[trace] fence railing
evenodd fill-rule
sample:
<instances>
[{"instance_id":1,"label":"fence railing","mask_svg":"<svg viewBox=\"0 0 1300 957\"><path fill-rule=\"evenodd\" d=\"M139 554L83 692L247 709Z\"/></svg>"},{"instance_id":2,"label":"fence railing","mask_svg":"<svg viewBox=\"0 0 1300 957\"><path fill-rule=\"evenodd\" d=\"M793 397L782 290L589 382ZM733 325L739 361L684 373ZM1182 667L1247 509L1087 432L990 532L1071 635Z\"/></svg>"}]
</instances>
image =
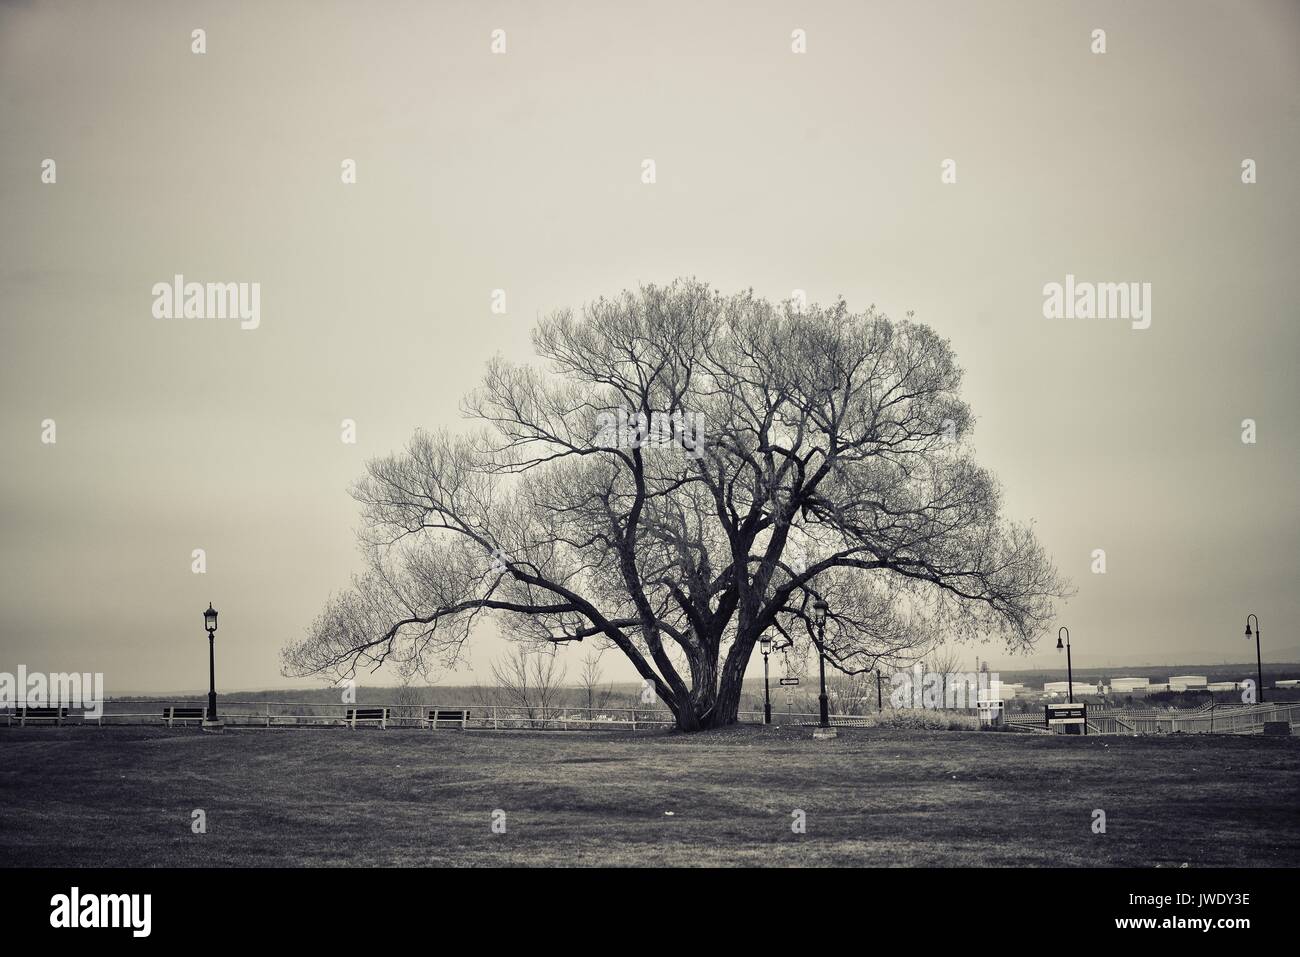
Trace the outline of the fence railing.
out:
<instances>
[{"instance_id":1,"label":"fence railing","mask_svg":"<svg viewBox=\"0 0 1300 957\"><path fill-rule=\"evenodd\" d=\"M1300 701L1274 704L1236 705L1177 711L1164 711L1153 709L1130 709L1090 710L1088 715L1090 732L1106 734L1216 733L1245 734L1262 732L1265 722L1284 722L1295 723L1300 720Z\"/></svg>"},{"instance_id":2,"label":"fence railing","mask_svg":"<svg viewBox=\"0 0 1300 957\"><path fill-rule=\"evenodd\" d=\"M649 708L594 708L451 704L327 703L315 702L218 700L218 715L225 724L238 727L363 726L374 722L366 717L356 719L357 713L383 710L383 722L387 727L526 729L628 728L641 729L673 724L671 711ZM206 702L192 699L135 699L105 702L99 716L86 716L84 709L72 709L59 723L102 725L167 723L169 709L180 707L206 707ZM20 708L2 710L4 723L11 725L23 721ZM172 718L173 725L198 724L201 718ZM432 712L457 715L456 720L449 717L430 718ZM45 719L27 717L26 723L43 723Z\"/></svg>"},{"instance_id":3,"label":"fence railing","mask_svg":"<svg viewBox=\"0 0 1300 957\"><path fill-rule=\"evenodd\" d=\"M613 707L596 708L578 707L422 703L416 704L359 703L355 704L314 702L218 700L218 716L228 726L258 728L312 727L364 727L380 723L389 728L504 730L647 730L674 726L673 713L663 708ZM160 698L105 702L99 716L87 716L83 709L73 709L57 722L62 725L129 725L168 724L174 727L200 724L201 718L168 716L171 709L206 707L205 700ZM772 724L805 726L819 723L819 714L772 710ZM874 724L874 715L831 714L828 721L836 727L862 727ZM19 708L0 709L0 719L5 725L53 723L41 717L22 718ZM740 723L762 724L763 711L739 711ZM383 708L383 719L356 717L358 712L372 712ZM429 719L433 711L455 716Z\"/></svg>"},{"instance_id":4,"label":"fence railing","mask_svg":"<svg viewBox=\"0 0 1300 957\"><path fill-rule=\"evenodd\" d=\"M378 723L372 719L353 720L349 712L384 709L383 726L397 728L501 730L649 730L674 726L672 712L661 708L611 707L604 708L431 703L407 704L219 700L219 717L227 726L259 728L316 727L355 727ZM1208 710L1169 711L1132 709L1089 710L1089 732L1103 734L1218 733L1259 733L1266 722L1300 722L1300 702L1216 707ZM22 716L20 708L0 709L4 725L57 723L61 725L167 724L178 726L200 723L200 718L167 717L169 708L192 710L207 703L201 699L157 699L106 701L99 716L86 716L83 709L71 709L61 718ZM772 710L773 724L807 726L819 723L818 714ZM830 714L830 724L839 727L869 727L879 719L874 712L866 715ZM1017 729L1039 730L1042 721L1031 714L1005 714L1003 720ZM762 724L762 711L739 711L740 723ZM430 712L455 715L431 721Z\"/></svg>"}]
</instances>

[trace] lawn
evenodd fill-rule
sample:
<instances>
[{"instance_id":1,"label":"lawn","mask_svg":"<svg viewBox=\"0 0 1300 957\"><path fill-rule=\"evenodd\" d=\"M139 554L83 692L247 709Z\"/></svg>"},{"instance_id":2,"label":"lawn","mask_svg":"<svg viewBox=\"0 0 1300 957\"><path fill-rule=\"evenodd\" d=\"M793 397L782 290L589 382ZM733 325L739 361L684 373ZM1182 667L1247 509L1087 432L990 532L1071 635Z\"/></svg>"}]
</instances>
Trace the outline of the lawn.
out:
<instances>
[{"instance_id":1,"label":"lawn","mask_svg":"<svg viewBox=\"0 0 1300 957\"><path fill-rule=\"evenodd\" d=\"M432 732L361 730L239 730L212 737L193 729L121 728L0 728L0 863L6 866L533 865L1209 866L1300 866L1300 739L1255 736L1075 737L972 732L845 730L833 741L812 741L809 729L745 727L701 734ZM192 810L206 811L207 833L191 833ZM1105 810L1106 833L1093 833L1093 809ZM493 811L505 811L505 834L492 833ZM791 831L796 808L806 814L806 834Z\"/></svg>"}]
</instances>

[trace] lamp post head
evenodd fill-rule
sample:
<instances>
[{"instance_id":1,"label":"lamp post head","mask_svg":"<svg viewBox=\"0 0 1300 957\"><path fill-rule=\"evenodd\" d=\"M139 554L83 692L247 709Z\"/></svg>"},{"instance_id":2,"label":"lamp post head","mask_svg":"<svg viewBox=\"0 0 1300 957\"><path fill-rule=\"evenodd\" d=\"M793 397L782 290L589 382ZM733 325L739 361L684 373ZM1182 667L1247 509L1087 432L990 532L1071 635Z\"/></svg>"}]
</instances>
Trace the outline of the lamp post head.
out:
<instances>
[{"instance_id":1,"label":"lamp post head","mask_svg":"<svg viewBox=\"0 0 1300 957\"><path fill-rule=\"evenodd\" d=\"M1063 650L1064 646L1063 642L1060 636L1058 634L1058 642L1056 646L1057 650Z\"/></svg>"},{"instance_id":2,"label":"lamp post head","mask_svg":"<svg viewBox=\"0 0 1300 957\"><path fill-rule=\"evenodd\" d=\"M759 640L760 648L763 654L767 654L771 651L772 638L767 634L765 633L760 636Z\"/></svg>"},{"instance_id":3,"label":"lamp post head","mask_svg":"<svg viewBox=\"0 0 1300 957\"><path fill-rule=\"evenodd\" d=\"M217 629L217 622L218 612L212 606L211 601L208 608L203 614L205 622L205 627L209 634L213 634Z\"/></svg>"},{"instance_id":4,"label":"lamp post head","mask_svg":"<svg viewBox=\"0 0 1300 957\"><path fill-rule=\"evenodd\" d=\"M818 598L813 602L814 620L818 625L824 624L829 606L824 600Z\"/></svg>"}]
</instances>

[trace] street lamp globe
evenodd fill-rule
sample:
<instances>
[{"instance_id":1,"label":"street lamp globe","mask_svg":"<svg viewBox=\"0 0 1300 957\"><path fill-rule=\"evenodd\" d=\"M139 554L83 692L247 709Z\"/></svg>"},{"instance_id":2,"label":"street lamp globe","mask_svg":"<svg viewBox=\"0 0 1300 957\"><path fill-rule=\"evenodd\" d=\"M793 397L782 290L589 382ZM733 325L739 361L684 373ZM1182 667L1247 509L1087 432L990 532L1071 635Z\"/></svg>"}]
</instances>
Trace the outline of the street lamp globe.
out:
<instances>
[{"instance_id":1,"label":"street lamp globe","mask_svg":"<svg viewBox=\"0 0 1300 957\"><path fill-rule=\"evenodd\" d=\"M211 601L208 608L203 614L205 622L205 627L209 634L214 633L217 629L217 622L218 612L212 606Z\"/></svg>"},{"instance_id":2,"label":"street lamp globe","mask_svg":"<svg viewBox=\"0 0 1300 957\"><path fill-rule=\"evenodd\" d=\"M824 624L829 606L824 600L819 598L813 602L814 620L819 626Z\"/></svg>"}]
</instances>

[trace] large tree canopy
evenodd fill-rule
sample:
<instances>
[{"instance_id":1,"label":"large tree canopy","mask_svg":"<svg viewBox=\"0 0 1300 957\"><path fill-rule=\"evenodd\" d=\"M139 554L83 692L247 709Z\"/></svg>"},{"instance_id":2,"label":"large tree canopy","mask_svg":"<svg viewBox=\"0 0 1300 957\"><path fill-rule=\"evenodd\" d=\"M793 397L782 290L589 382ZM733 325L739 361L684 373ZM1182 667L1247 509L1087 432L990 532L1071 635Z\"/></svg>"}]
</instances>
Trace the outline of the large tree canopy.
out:
<instances>
[{"instance_id":1,"label":"large tree canopy","mask_svg":"<svg viewBox=\"0 0 1300 957\"><path fill-rule=\"evenodd\" d=\"M454 666L482 617L490 615L504 636L528 642L594 641L616 646L654 687L684 731L735 722L744 672L759 636L768 631L804 644L815 639L810 613L817 597L830 604L823 650L832 666L853 674L940 640L1001 638L1012 652L1031 648L1065 588L1029 528L1002 519L997 481L973 461L963 439L973 419L958 393L961 376L949 344L924 325L846 308L772 304L747 293L724 297L696 280L679 280L545 317L532 336L545 368L493 361L463 410L479 426L465 435L416 433L405 451L373 461L352 492L363 508L362 545L367 565L350 590L331 600L303 640L283 652L286 673L345 675L392 660L407 668Z\"/></svg>"}]
</instances>

